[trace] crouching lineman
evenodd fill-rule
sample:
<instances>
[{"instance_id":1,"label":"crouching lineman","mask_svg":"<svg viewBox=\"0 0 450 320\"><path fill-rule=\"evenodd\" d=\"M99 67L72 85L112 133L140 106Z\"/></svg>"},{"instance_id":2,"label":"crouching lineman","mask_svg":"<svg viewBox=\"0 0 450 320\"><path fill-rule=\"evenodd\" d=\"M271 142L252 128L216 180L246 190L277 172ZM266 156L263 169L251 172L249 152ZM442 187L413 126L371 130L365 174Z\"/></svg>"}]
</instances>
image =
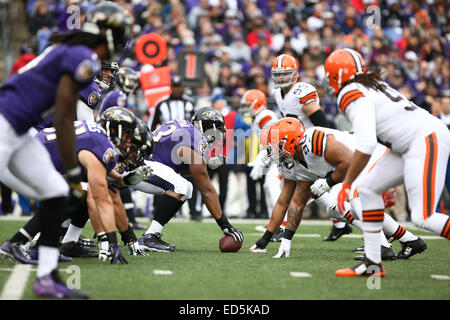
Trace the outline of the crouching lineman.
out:
<instances>
[{"instance_id":1,"label":"crouching lineman","mask_svg":"<svg viewBox=\"0 0 450 320\"><path fill-rule=\"evenodd\" d=\"M122 157L141 148L141 144L132 146L131 142L135 129L136 122L133 115L125 109L114 108L114 117L109 114L104 117L105 121L101 123L110 130L108 138L104 129L96 123L91 121L75 121L75 129L77 144L77 157L83 168L83 174L87 179L88 184L87 193L87 202L71 204L68 214L71 222L60 246L61 255L69 257L97 257L97 253L81 245L78 240L83 229L89 217L95 229L94 221L99 221L100 227L104 232L106 247L101 248L99 257L103 260L110 259L113 265L118 261L127 264L125 258L121 255L116 236L116 223L124 242L129 248L131 253L135 254L140 252L136 237L128 225L125 213L120 216L115 215L116 210L109 194L106 178L108 174L112 174L118 159L117 151ZM4 243L1 249L3 254L10 255L18 261L22 263L36 264L36 258L32 253L28 256L23 249L23 245L30 240L41 230L36 215L30 221L13 236L9 242L21 244L20 255L15 252L8 251ZM55 128L45 128L35 136L44 144L50 155L54 165L57 170L64 173L60 157L57 152ZM148 177L148 171L146 167L142 167L124 176L114 175L115 179L120 178L124 184L134 184ZM96 211L88 213L88 202L94 203ZM120 125L122 132L120 138L117 134ZM121 226L115 222L122 220ZM106 120L111 123L106 125Z\"/></svg>"},{"instance_id":2,"label":"crouching lineman","mask_svg":"<svg viewBox=\"0 0 450 320\"><path fill-rule=\"evenodd\" d=\"M60 214L64 209L68 194L73 198L83 199L81 188L81 169L77 162L75 150L75 135L73 126L79 90L87 86L100 69L99 60L111 58L123 48L128 26L132 24L132 18L117 4L107 1L98 3L88 12L86 21L81 30L50 37L51 45L6 82L0 90L0 181L9 187L26 196L41 201L38 213L41 230L41 244L39 248L39 261L36 281L32 290L37 296L59 298L87 298L88 294L67 288L57 272ZM66 173L67 183L54 167L46 150L35 137L30 136L27 132L31 127L38 124L54 110L55 114L54 122L57 135L58 147ZM17 244L11 243L9 247L12 251L18 250ZM105 36L108 29L108 37Z\"/></svg>"},{"instance_id":3,"label":"crouching lineman","mask_svg":"<svg viewBox=\"0 0 450 320\"><path fill-rule=\"evenodd\" d=\"M379 269L378 275L383 276L385 271L381 263L380 243L381 239L381 229L384 219L381 193L404 182L410 208L412 222L417 226L436 233L445 238L450 239L450 217L435 211L443 190L446 171L450 150L450 133L444 123L407 99L400 93L384 82L378 71L368 71L360 54L352 49L339 49L330 54L325 62L325 76L332 94L337 97L338 105L341 111L351 122L356 138L357 146L337 197L339 211L343 212L343 205L348 197L352 185L368 162L373 153L378 141L391 149L376 164L372 170L358 181L358 186L363 212L365 259L360 265L335 271L337 276L366 276L370 269Z\"/></svg>"},{"instance_id":4,"label":"crouching lineman","mask_svg":"<svg viewBox=\"0 0 450 320\"><path fill-rule=\"evenodd\" d=\"M273 81L275 89L273 90L272 94L283 117L292 117L300 120L306 129L313 126L330 127L329 123L319 103L319 96L314 86L301 80L301 76L298 72L299 66L297 59L291 55L285 54L281 54L274 59L271 70L271 78ZM340 221L336 219L332 219L333 225L330 234L322 240L327 241L335 241L345 234L352 233L352 228L348 223Z\"/></svg>"},{"instance_id":5,"label":"crouching lineman","mask_svg":"<svg viewBox=\"0 0 450 320\"><path fill-rule=\"evenodd\" d=\"M352 157L356 142L352 134L328 128L314 127L305 130L300 121L292 118L286 118L279 121L267 130L267 137L263 137L262 142L267 146L268 152L273 160L282 163L280 170L285 177L293 181L299 180L301 191L292 191L294 203L288 214L288 224L278 253L275 258L289 256L291 240L301 220L302 211L308 196L312 193L318 203L332 218L345 219L362 230L362 212L356 189L352 191L352 196L346 205L344 215L340 215L336 207L337 203L335 199L340 188L339 182L343 179ZM407 231L388 215L383 213L385 217L383 228L386 234L390 236L398 234L398 238L404 248L413 242L420 246L420 250L413 252L402 251L397 257L407 258L426 249L426 245L423 240ZM386 237L383 237L382 246L383 260L395 260L395 253L387 241ZM367 167L367 172L385 152L386 147L379 145L378 150ZM296 166L302 166L317 178L309 180L299 176L300 170L296 170ZM257 244L264 247L264 241L260 239ZM274 220L280 219L277 212ZM280 222L274 221L276 227ZM303 200L299 201L301 196Z\"/></svg>"},{"instance_id":6,"label":"crouching lineman","mask_svg":"<svg viewBox=\"0 0 450 320\"><path fill-rule=\"evenodd\" d=\"M209 211L214 218L224 234L232 235L236 241L243 241L244 237L241 231L230 224L221 209L217 193L209 177L207 169L207 163L213 167L219 167L223 162L223 158L216 156L206 160L204 154L210 146L220 144L223 139L225 128L224 119L220 112L212 108L201 108L195 113L192 119L192 123L184 120L175 120L167 122L152 133L154 142L154 146L151 164L148 160L145 163L152 167L153 176L145 182L151 185L159 187L165 191L160 205L155 207L154 216L152 223L146 232L139 240L140 247L150 251L171 252L175 251L175 246L166 242L161 239L161 232L163 228L181 207L184 202L192 196L192 184L180 175L192 175L194 182L200 191L204 202ZM164 170L162 164L173 170ZM137 184L134 188L138 190L141 184Z\"/></svg>"}]
</instances>

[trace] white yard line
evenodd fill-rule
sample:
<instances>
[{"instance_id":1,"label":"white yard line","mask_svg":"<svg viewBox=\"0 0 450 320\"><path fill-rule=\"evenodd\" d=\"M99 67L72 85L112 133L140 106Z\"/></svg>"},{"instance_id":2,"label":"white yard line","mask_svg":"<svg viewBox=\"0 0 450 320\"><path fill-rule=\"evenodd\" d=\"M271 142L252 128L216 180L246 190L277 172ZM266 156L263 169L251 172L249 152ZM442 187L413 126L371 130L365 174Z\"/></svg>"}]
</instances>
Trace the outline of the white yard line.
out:
<instances>
[{"instance_id":1,"label":"white yard line","mask_svg":"<svg viewBox=\"0 0 450 320\"><path fill-rule=\"evenodd\" d=\"M21 299L29 277L30 273L32 270L32 265L18 264L12 270L11 274L3 288L3 290L0 296L0 300L19 300Z\"/></svg>"}]
</instances>

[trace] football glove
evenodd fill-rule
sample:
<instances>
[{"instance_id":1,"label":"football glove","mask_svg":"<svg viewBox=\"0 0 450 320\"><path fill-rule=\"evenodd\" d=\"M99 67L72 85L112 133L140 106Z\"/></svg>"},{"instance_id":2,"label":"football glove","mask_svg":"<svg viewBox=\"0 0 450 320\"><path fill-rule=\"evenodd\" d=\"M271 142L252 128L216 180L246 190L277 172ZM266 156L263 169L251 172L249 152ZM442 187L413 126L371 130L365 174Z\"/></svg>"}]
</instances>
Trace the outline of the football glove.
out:
<instances>
[{"instance_id":1,"label":"football glove","mask_svg":"<svg viewBox=\"0 0 450 320\"><path fill-rule=\"evenodd\" d=\"M244 238L243 234L240 229L236 228L235 228L230 225L231 226L223 229L222 230L225 235L229 235L233 236L234 240L237 242L241 242L245 239Z\"/></svg>"},{"instance_id":2,"label":"football glove","mask_svg":"<svg viewBox=\"0 0 450 320\"><path fill-rule=\"evenodd\" d=\"M345 210L345 202L347 199L350 192L351 186L351 185L347 183L343 183L342 186L342 187L338 194L337 201L337 205L340 215L344 215L346 211Z\"/></svg>"},{"instance_id":3,"label":"football glove","mask_svg":"<svg viewBox=\"0 0 450 320\"><path fill-rule=\"evenodd\" d=\"M254 164L253 168L250 173L250 177L255 181L261 179L265 166L262 162L258 161L255 161Z\"/></svg>"},{"instance_id":4,"label":"football glove","mask_svg":"<svg viewBox=\"0 0 450 320\"><path fill-rule=\"evenodd\" d=\"M226 158L223 154L219 154L208 159L207 161L207 165L209 169L214 170L225 164L226 160Z\"/></svg>"},{"instance_id":5,"label":"football glove","mask_svg":"<svg viewBox=\"0 0 450 320\"><path fill-rule=\"evenodd\" d=\"M290 255L291 240L285 239L287 238L282 238L281 241L281 243L277 254L271 258L280 258L284 257L288 258Z\"/></svg>"},{"instance_id":6,"label":"football glove","mask_svg":"<svg viewBox=\"0 0 450 320\"><path fill-rule=\"evenodd\" d=\"M269 241L267 241L262 238L260 238L260 239L256 241L256 243L252 245L249 249L250 251L255 252L265 252L267 251L266 248L269 243Z\"/></svg>"},{"instance_id":7,"label":"football glove","mask_svg":"<svg viewBox=\"0 0 450 320\"><path fill-rule=\"evenodd\" d=\"M317 197L321 197L324 193L329 192L331 188L330 187L328 184L326 179L317 179L310 188L312 193Z\"/></svg>"},{"instance_id":8,"label":"football glove","mask_svg":"<svg viewBox=\"0 0 450 320\"><path fill-rule=\"evenodd\" d=\"M99 247L99 252L98 257L100 261L105 261L109 259L111 254L109 248L109 243L106 239L106 241L99 241L98 245Z\"/></svg>"},{"instance_id":9,"label":"football glove","mask_svg":"<svg viewBox=\"0 0 450 320\"><path fill-rule=\"evenodd\" d=\"M127 244L128 250L129 250L129 254L131 255L138 256L136 255L148 256L148 254L143 251L140 247L139 243L137 241L135 242L131 242Z\"/></svg>"},{"instance_id":10,"label":"football glove","mask_svg":"<svg viewBox=\"0 0 450 320\"><path fill-rule=\"evenodd\" d=\"M222 214L221 218L217 219L216 218L216 222L219 226L225 235L229 235L233 236L234 240L237 242L241 242L245 239L242 233L239 229L233 227L229 222L223 213Z\"/></svg>"},{"instance_id":11,"label":"football glove","mask_svg":"<svg viewBox=\"0 0 450 320\"><path fill-rule=\"evenodd\" d=\"M134 185L144 180L146 180L150 177L152 173L152 169L148 166L144 165L130 172L127 172L123 177L123 182L127 185Z\"/></svg>"},{"instance_id":12,"label":"football glove","mask_svg":"<svg viewBox=\"0 0 450 320\"><path fill-rule=\"evenodd\" d=\"M120 251L120 248L111 244L109 248L110 254L110 260L111 264L116 264L118 260L121 264L123 264L128 265L128 262L123 256Z\"/></svg>"}]
</instances>

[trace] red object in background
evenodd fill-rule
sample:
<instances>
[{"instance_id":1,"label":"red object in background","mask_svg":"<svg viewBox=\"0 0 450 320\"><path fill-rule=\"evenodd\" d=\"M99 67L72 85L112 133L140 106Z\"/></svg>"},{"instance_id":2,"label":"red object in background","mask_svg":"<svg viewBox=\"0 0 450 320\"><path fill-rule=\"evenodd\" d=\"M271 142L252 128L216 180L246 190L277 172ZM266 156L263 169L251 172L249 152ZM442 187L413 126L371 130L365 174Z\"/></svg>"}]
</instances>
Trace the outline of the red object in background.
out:
<instances>
[{"instance_id":1,"label":"red object in background","mask_svg":"<svg viewBox=\"0 0 450 320\"><path fill-rule=\"evenodd\" d=\"M170 70L168 66L163 67L155 68L150 71L144 72L146 71L140 71L140 78L141 86L144 92L145 97L149 108L149 115L153 114L154 108L159 102L169 97L171 93L170 82Z\"/></svg>"},{"instance_id":2,"label":"red object in background","mask_svg":"<svg viewBox=\"0 0 450 320\"><path fill-rule=\"evenodd\" d=\"M31 61L36 57L33 53L24 53L15 61L13 65L9 76L11 76L15 74L21 68L27 64Z\"/></svg>"},{"instance_id":3,"label":"red object in background","mask_svg":"<svg viewBox=\"0 0 450 320\"><path fill-rule=\"evenodd\" d=\"M385 208L389 208L395 205L396 188L391 188L382 193L382 197L384 202Z\"/></svg>"},{"instance_id":4,"label":"red object in background","mask_svg":"<svg viewBox=\"0 0 450 320\"><path fill-rule=\"evenodd\" d=\"M167 54L167 45L165 40L159 34L155 33L150 33L141 36L137 39L135 47L135 53L138 60L140 62L143 64L155 65L160 63L166 58Z\"/></svg>"}]
</instances>

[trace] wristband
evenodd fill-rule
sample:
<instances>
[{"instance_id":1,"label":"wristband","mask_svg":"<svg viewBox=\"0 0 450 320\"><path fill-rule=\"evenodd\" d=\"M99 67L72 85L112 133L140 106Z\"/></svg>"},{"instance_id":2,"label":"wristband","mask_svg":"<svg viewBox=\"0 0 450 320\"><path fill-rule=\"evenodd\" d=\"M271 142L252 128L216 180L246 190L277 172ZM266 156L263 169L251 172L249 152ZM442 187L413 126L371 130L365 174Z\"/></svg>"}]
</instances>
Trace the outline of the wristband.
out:
<instances>
[{"instance_id":1,"label":"wristband","mask_svg":"<svg viewBox=\"0 0 450 320\"><path fill-rule=\"evenodd\" d=\"M110 246L117 247L118 247L118 245L117 238L115 230L114 232L106 233L107 238Z\"/></svg>"},{"instance_id":2,"label":"wristband","mask_svg":"<svg viewBox=\"0 0 450 320\"><path fill-rule=\"evenodd\" d=\"M273 235L273 233L268 230L266 230L262 237L262 239L268 242L269 242Z\"/></svg>"},{"instance_id":3,"label":"wristband","mask_svg":"<svg viewBox=\"0 0 450 320\"><path fill-rule=\"evenodd\" d=\"M285 229L283 236L283 238L287 239L288 240L292 240L293 237L295 233L296 232L291 230Z\"/></svg>"},{"instance_id":4,"label":"wristband","mask_svg":"<svg viewBox=\"0 0 450 320\"><path fill-rule=\"evenodd\" d=\"M327 174L326 181L329 187L331 188L338 183L332 178L332 172L331 172Z\"/></svg>"},{"instance_id":5,"label":"wristband","mask_svg":"<svg viewBox=\"0 0 450 320\"><path fill-rule=\"evenodd\" d=\"M122 232L120 232L121 236L121 239L125 245L129 244L131 242L136 242L137 240L136 236L135 235L130 225L128 228L128 229Z\"/></svg>"},{"instance_id":6,"label":"wristband","mask_svg":"<svg viewBox=\"0 0 450 320\"><path fill-rule=\"evenodd\" d=\"M230 228L231 226L231 225L228 220L224 214L223 212L221 216L219 219L216 219L216 222L222 230L226 228Z\"/></svg>"}]
</instances>

